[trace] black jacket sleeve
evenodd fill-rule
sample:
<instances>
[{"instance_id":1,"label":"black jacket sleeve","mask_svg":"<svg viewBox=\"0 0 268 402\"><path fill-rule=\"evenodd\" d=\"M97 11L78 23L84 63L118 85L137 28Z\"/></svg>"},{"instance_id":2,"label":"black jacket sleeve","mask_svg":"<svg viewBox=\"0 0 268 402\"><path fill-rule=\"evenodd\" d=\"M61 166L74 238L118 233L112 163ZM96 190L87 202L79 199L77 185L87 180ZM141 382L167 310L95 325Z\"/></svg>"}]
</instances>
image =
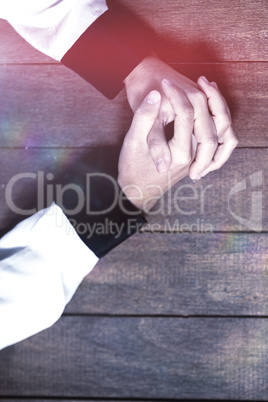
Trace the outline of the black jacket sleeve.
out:
<instances>
[{"instance_id":1,"label":"black jacket sleeve","mask_svg":"<svg viewBox=\"0 0 268 402\"><path fill-rule=\"evenodd\" d=\"M61 204L57 203L62 208L82 240L99 258L103 257L108 252L139 230L146 222L141 210L137 209L126 197L117 183L116 179L118 175L118 158L120 150L118 147L100 147L85 153L65 171L55 180L63 186L73 184L79 186L80 191L84 196L79 208L79 201L75 190L66 191Z\"/></svg>"},{"instance_id":2,"label":"black jacket sleeve","mask_svg":"<svg viewBox=\"0 0 268 402\"><path fill-rule=\"evenodd\" d=\"M153 32L146 26L135 16L121 5L117 4L113 1L107 1L109 9L101 16L85 31L71 48L64 56L61 61L65 65L89 82L108 98L114 98L123 87L123 81L129 74L140 62L145 57L153 50L154 36Z\"/></svg>"},{"instance_id":3,"label":"black jacket sleeve","mask_svg":"<svg viewBox=\"0 0 268 402\"><path fill-rule=\"evenodd\" d=\"M50 206L53 201L61 208L83 242L100 258L140 229L146 222L142 212L133 205L126 197L117 183L119 147L101 147L82 151L77 158L69 161L68 165L52 174L52 178L49 182L49 186L45 183L35 183L36 187L31 189L31 195L26 203L22 208L39 210L38 194L42 195L42 209ZM7 233L18 223L23 220L25 216L16 214L11 225L0 231L0 237ZM59 192L54 190L59 187Z\"/></svg>"}]
</instances>

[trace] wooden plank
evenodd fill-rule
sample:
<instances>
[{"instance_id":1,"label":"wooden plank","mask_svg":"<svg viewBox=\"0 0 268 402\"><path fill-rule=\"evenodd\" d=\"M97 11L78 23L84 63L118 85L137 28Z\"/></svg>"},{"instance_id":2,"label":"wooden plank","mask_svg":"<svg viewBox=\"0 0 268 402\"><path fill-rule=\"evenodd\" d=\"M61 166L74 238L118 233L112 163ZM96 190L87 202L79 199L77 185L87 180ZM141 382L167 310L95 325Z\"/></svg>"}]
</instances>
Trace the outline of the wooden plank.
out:
<instances>
[{"instance_id":1,"label":"wooden plank","mask_svg":"<svg viewBox=\"0 0 268 402\"><path fill-rule=\"evenodd\" d=\"M268 172L268 154L267 149L237 149L224 167L216 172L212 173L195 184L187 177L171 189L147 216L150 225L147 229L154 232L162 231L189 232L197 231L202 233L220 231L226 232L235 231L268 231L268 225L268 188L267 184ZM80 166L79 176L84 177L90 170L90 163L96 151L88 149L50 149L0 149L1 170L0 177L0 230L8 227L18 217L9 200L14 202L17 207L24 208L37 207L36 203L37 195L37 183L44 188L51 184L55 195L55 180L48 180L46 174L51 173L56 176L61 172L66 172L73 165ZM111 166L117 166L117 160L115 150L108 150L106 156L110 162ZM233 193L239 184L245 184L246 189ZM21 174L10 191L8 189L17 174ZM33 173L37 176L33 178L22 177L24 173ZM38 170L43 177L43 185L41 178L37 180Z\"/></svg>"},{"instance_id":2,"label":"wooden plank","mask_svg":"<svg viewBox=\"0 0 268 402\"><path fill-rule=\"evenodd\" d=\"M267 368L268 348L267 340L268 332L268 320L224 318L152 318L64 317L52 328L30 339L0 352L1 361L0 370L0 395L13 396L17 395L63 397L121 398L166 399L200 399L267 400L268 392L268 372Z\"/></svg>"},{"instance_id":3,"label":"wooden plank","mask_svg":"<svg viewBox=\"0 0 268 402\"><path fill-rule=\"evenodd\" d=\"M245 1L219 0L188 0L184 2L173 0L166 2L151 0L135 0L119 0L134 12L156 31L159 36L159 43L155 45L159 54L167 60L176 62L181 61L203 62L222 61L268 61L267 34L267 25L268 5L266 0L249 0Z\"/></svg>"},{"instance_id":4,"label":"wooden plank","mask_svg":"<svg viewBox=\"0 0 268 402\"><path fill-rule=\"evenodd\" d=\"M230 0L190 0L185 3L171 0L167 3L153 0L135 0L119 0L126 6L139 16L150 26L155 30L159 37L157 48L159 52L168 61L190 61L197 62L203 61L207 62L218 61L268 61L268 52L266 43L267 37L267 17L268 9L266 0L249 0L245 3L241 0L234 2ZM43 63L52 62L49 58L34 50L16 34L5 21L0 21L0 34L1 38L0 51L0 63Z\"/></svg>"},{"instance_id":5,"label":"wooden plank","mask_svg":"<svg viewBox=\"0 0 268 402\"><path fill-rule=\"evenodd\" d=\"M69 314L149 315L170 315L187 316L191 315L250 316L266 316L268 309L268 290L267 273L268 265L268 234L192 234L142 234L136 235L115 249L99 262L92 272L85 279L65 311Z\"/></svg>"},{"instance_id":6,"label":"wooden plank","mask_svg":"<svg viewBox=\"0 0 268 402\"><path fill-rule=\"evenodd\" d=\"M131 123L132 115L123 90L113 102L107 99L82 79L63 66L0 66L1 107L0 120L0 146L11 147L31 147L50 146L82 147L102 144L114 144L125 135ZM233 115L234 126L240 140L239 147L263 147L268 145L267 137L268 117L266 112L268 95L267 63L237 63L228 64L174 65L175 69L195 80L202 74L207 75L209 79L217 81L219 86L227 100Z\"/></svg>"},{"instance_id":7,"label":"wooden plank","mask_svg":"<svg viewBox=\"0 0 268 402\"><path fill-rule=\"evenodd\" d=\"M1 96L3 100L1 104L0 125L0 146L33 147L52 146L83 147L105 143L109 144L114 143L127 132L132 116L124 94L120 95L115 102L110 101L74 73L63 66L58 65L54 66L0 66L0 74Z\"/></svg>"},{"instance_id":8,"label":"wooden plank","mask_svg":"<svg viewBox=\"0 0 268 402\"><path fill-rule=\"evenodd\" d=\"M15 401L18 402L56 402L60 401L63 402L107 402L107 399L94 399L90 398L84 399L78 398L80 399L67 399L63 398L51 399L47 399L41 398L43 399L31 398L30 399L24 398L16 398ZM108 398L109 402L133 402L133 399L112 399ZM14 402L13 396L12 399L2 399L1 397L1 402ZM143 400L139 399L139 402L148 402L148 400ZM150 402L159 402L159 398L158 400L150 400ZM180 399L179 402L185 402Z\"/></svg>"},{"instance_id":9,"label":"wooden plank","mask_svg":"<svg viewBox=\"0 0 268 402\"><path fill-rule=\"evenodd\" d=\"M169 191L163 197L149 214L148 219L153 231L163 230L168 231L176 229L180 232L186 231L190 232L195 231L207 232L218 231L267 231L268 189L267 185L268 173L268 149L237 149L226 164L219 171L212 172L195 184L189 179L180 182ZM252 154L252 161L248 160Z\"/></svg>"},{"instance_id":10,"label":"wooden plank","mask_svg":"<svg viewBox=\"0 0 268 402\"><path fill-rule=\"evenodd\" d=\"M100 399L84 398L74 399L57 397L57 399L50 399L52 398L47 399L41 398L43 399L37 398L24 398L16 397L14 400L14 396L10 398L1 398L1 402L55 402L59 402L57 401L66 402L108 402L106 401L113 402L132 402L136 400L134 399L113 399L115 398L111 399L110 398L106 399ZM172 402L192 402L196 401L194 400L189 401L189 399L186 400L182 399L172 399ZM158 402L163 400L159 399L150 399L149 401L152 402ZM148 400L149 399L143 400L139 398L136 402L148 402ZM220 402L220 400L214 400L215 402L219 401ZM198 401L203 401L199 399Z\"/></svg>"}]
</instances>

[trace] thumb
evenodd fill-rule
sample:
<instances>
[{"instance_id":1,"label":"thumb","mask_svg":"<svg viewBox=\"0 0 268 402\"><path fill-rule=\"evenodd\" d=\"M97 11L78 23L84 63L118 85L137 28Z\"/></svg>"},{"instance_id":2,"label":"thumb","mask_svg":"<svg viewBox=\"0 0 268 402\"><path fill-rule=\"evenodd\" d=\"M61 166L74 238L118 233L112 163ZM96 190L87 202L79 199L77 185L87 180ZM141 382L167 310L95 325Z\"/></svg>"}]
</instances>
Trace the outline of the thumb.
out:
<instances>
[{"instance_id":1,"label":"thumb","mask_svg":"<svg viewBox=\"0 0 268 402\"><path fill-rule=\"evenodd\" d=\"M140 139L147 140L147 137L155 122L157 118L160 106L161 96L159 92L153 89L146 97L139 106L136 111L134 115L130 129L128 134L135 137Z\"/></svg>"}]
</instances>

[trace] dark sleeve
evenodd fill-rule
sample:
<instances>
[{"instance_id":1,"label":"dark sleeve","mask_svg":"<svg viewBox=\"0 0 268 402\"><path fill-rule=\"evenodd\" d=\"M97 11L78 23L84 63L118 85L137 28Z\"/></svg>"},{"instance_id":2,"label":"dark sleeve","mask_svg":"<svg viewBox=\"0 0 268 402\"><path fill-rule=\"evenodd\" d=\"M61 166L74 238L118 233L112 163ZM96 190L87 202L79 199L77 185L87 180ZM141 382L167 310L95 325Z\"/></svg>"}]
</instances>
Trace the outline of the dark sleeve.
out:
<instances>
[{"instance_id":1,"label":"dark sleeve","mask_svg":"<svg viewBox=\"0 0 268 402\"><path fill-rule=\"evenodd\" d=\"M126 197L117 183L118 169L118 159L121 147L110 147L101 147L82 151L77 158L68 161L68 167L62 167L56 174L52 174L48 182L35 180L36 187L31 189L31 195L26 203L22 202L21 208L26 210L47 208L54 201L63 211L83 242L100 258L140 229L147 222L141 210L137 209ZM8 232L17 224L25 219L25 215L15 214L10 225L0 231L0 238ZM39 196L42 198L40 203Z\"/></svg>"},{"instance_id":2,"label":"dark sleeve","mask_svg":"<svg viewBox=\"0 0 268 402\"><path fill-rule=\"evenodd\" d=\"M55 200L57 204L61 207L83 242L100 258L129 237L138 231L146 222L142 212L133 205L126 197L117 183L118 167L118 157L120 150L118 147L102 147L97 148L92 151L88 151L69 167L68 171L63 172L62 176L57 178L57 182L60 183L62 188L67 185L70 189L65 192L61 200ZM75 188L77 185L79 188L80 197Z\"/></svg>"},{"instance_id":3,"label":"dark sleeve","mask_svg":"<svg viewBox=\"0 0 268 402\"><path fill-rule=\"evenodd\" d=\"M153 50L153 45L154 37L153 32L136 17L122 6L113 1L107 1L109 9L101 16L85 31L71 48L64 56L61 61L65 65L89 82L108 98L114 98L124 86L123 81L129 74L141 61L145 57Z\"/></svg>"},{"instance_id":4,"label":"dark sleeve","mask_svg":"<svg viewBox=\"0 0 268 402\"><path fill-rule=\"evenodd\" d=\"M118 159L121 147L102 147L81 151L78 158L68 160L68 165L51 174L48 182L34 180L36 188L32 188L26 203L22 199L20 207L26 210L47 208L54 201L63 211L83 242L100 258L139 230L147 222L142 212L133 205L126 197L117 183L118 169ZM0 238L10 231L17 224L25 219L25 215L15 214L10 225L0 231Z\"/></svg>"}]
</instances>

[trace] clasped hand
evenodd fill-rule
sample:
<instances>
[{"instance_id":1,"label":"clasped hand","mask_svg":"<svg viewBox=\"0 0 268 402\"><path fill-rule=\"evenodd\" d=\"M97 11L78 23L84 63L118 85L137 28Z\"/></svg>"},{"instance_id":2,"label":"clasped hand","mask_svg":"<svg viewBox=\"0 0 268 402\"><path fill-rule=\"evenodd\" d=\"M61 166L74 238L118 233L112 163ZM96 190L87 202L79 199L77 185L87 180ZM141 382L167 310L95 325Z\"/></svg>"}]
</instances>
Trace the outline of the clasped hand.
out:
<instances>
[{"instance_id":1,"label":"clasped hand","mask_svg":"<svg viewBox=\"0 0 268 402\"><path fill-rule=\"evenodd\" d=\"M119 160L119 171L118 182L126 195L134 205L147 213L168 188L183 178L188 174L193 180L197 180L204 176L208 173L219 168L227 161L238 142L237 138L232 127L230 111L225 100L218 89L216 83L209 83L205 77L200 77L197 84L186 78L155 58L143 61L143 74L139 71L127 80L126 85L129 102L134 112L133 121L124 141ZM165 125L174 120L174 136L168 143L165 137L164 130ZM153 75L146 81L146 74L148 67L147 62L157 74ZM142 74L147 85L139 86L135 79ZM167 78L161 79L159 88L159 78L163 76L164 72L169 73ZM149 93L144 99L144 87ZM149 91L151 86L158 89ZM139 99L143 95L143 100Z\"/></svg>"}]
</instances>

